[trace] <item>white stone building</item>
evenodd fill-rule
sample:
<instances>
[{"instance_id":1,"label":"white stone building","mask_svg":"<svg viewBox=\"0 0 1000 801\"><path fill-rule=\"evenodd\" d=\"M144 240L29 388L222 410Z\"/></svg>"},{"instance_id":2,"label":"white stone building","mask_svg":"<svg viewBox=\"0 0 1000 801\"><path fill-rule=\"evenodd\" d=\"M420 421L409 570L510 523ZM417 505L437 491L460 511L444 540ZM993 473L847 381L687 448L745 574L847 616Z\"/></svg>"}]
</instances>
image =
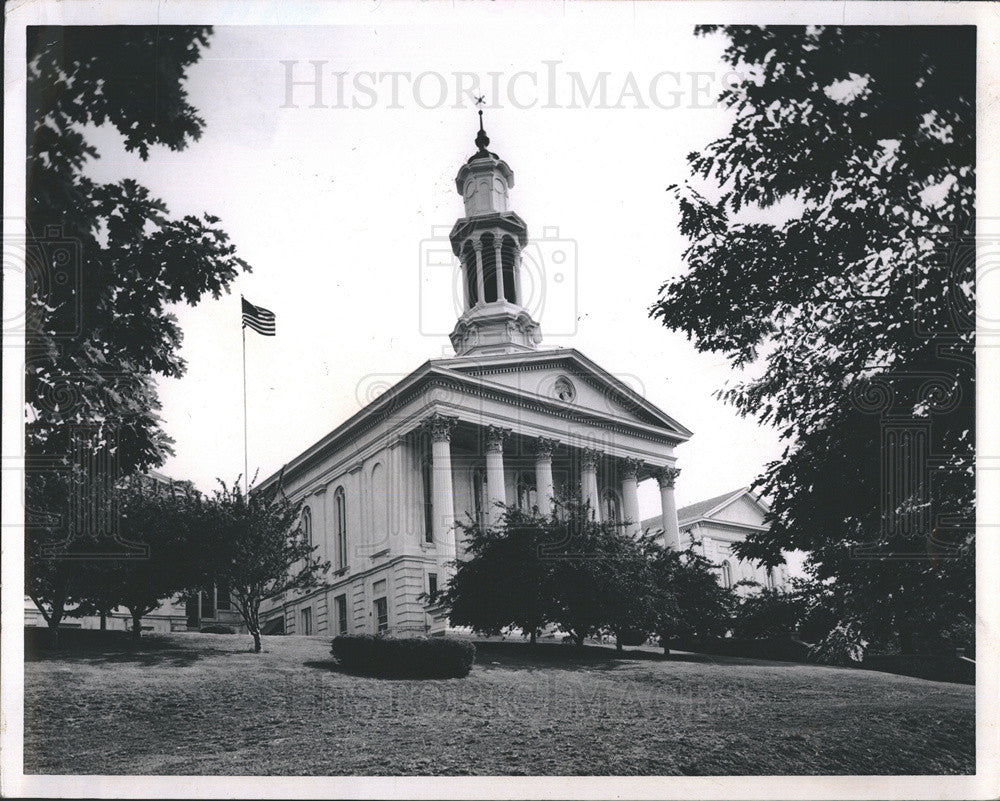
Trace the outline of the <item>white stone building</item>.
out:
<instances>
[{"instance_id":1,"label":"white stone building","mask_svg":"<svg viewBox=\"0 0 1000 801\"><path fill-rule=\"evenodd\" d=\"M733 544L743 540L752 532L766 530L765 517L768 507L759 497L746 487L678 509L677 515L681 541L685 548L693 542L696 551L717 566L720 583L732 588L742 581L753 581L765 588L786 588L788 583L787 569L782 565L769 570L760 564L737 558L732 550ZM643 529L659 529L662 523L658 518L643 520ZM752 587L737 587L737 592L743 594L754 591Z\"/></svg>"},{"instance_id":2,"label":"white stone building","mask_svg":"<svg viewBox=\"0 0 1000 801\"><path fill-rule=\"evenodd\" d=\"M449 237L460 266L464 308L450 337L456 356L426 362L265 481L263 487L281 480L289 498L304 501L304 528L332 567L324 587L304 594L275 596L262 607L263 630L306 634L391 631L442 632L446 622L418 596L446 583L452 560L464 550L456 518L493 516L498 501L549 510L552 498L580 492L600 515L639 523L637 483L657 480L663 509L659 521L669 545L680 544L674 496L675 448L692 435L684 426L576 350L541 348L541 328L525 307L521 284L521 252L528 242L527 226L508 204L515 177L508 164L486 148L490 142L480 124L476 152L458 171L455 187L464 200L465 215L456 222Z\"/></svg>"}]
</instances>

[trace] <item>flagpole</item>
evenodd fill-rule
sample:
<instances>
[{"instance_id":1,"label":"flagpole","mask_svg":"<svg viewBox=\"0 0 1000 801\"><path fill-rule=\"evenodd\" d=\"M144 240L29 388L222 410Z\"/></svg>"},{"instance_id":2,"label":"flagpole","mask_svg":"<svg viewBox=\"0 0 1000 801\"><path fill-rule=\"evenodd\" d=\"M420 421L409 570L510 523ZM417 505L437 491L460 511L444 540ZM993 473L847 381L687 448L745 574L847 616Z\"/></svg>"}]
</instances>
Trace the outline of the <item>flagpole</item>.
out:
<instances>
[{"instance_id":1,"label":"flagpole","mask_svg":"<svg viewBox=\"0 0 1000 801\"><path fill-rule=\"evenodd\" d=\"M246 323L242 321L242 344L243 366L243 400L244 422L244 457L245 467L244 471L245 489L245 494L248 494L248 456L247 433L248 429L247 420L247 400L246 377ZM241 307L242 305L242 294L241 296Z\"/></svg>"}]
</instances>

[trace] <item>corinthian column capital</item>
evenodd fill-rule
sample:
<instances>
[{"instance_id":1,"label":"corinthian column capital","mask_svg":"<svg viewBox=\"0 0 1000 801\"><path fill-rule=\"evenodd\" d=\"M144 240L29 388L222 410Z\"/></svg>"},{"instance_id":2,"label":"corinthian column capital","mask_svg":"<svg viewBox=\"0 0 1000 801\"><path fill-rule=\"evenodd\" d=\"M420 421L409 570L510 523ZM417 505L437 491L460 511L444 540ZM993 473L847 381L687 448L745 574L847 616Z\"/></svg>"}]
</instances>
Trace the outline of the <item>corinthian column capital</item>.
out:
<instances>
[{"instance_id":1,"label":"corinthian column capital","mask_svg":"<svg viewBox=\"0 0 1000 801\"><path fill-rule=\"evenodd\" d=\"M551 459L554 450L558 444L557 440L546 438L537 438L534 442L534 453L537 459Z\"/></svg>"},{"instance_id":2,"label":"corinthian column capital","mask_svg":"<svg viewBox=\"0 0 1000 801\"><path fill-rule=\"evenodd\" d=\"M486 426L485 446L487 453L503 453L503 442L511 433L510 429L506 429L495 425L490 425Z\"/></svg>"},{"instance_id":3,"label":"corinthian column capital","mask_svg":"<svg viewBox=\"0 0 1000 801\"><path fill-rule=\"evenodd\" d=\"M596 470L599 461L601 456L601 452L595 449L586 448L581 452L581 465L584 470Z\"/></svg>"},{"instance_id":4,"label":"corinthian column capital","mask_svg":"<svg viewBox=\"0 0 1000 801\"><path fill-rule=\"evenodd\" d=\"M642 466L642 460L630 457L622 459L621 466L621 476L623 480L637 480L638 473Z\"/></svg>"},{"instance_id":5,"label":"corinthian column capital","mask_svg":"<svg viewBox=\"0 0 1000 801\"><path fill-rule=\"evenodd\" d=\"M423 425L430 434L432 441L437 442L446 442L450 441L451 432L457 422L457 418L450 417L435 413L425 420Z\"/></svg>"},{"instance_id":6,"label":"corinthian column capital","mask_svg":"<svg viewBox=\"0 0 1000 801\"><path fill-rule=\"evenodd\" d=\"M665 466L657 469L654 473L661 489L673 489L675 484L676 478L680 475L681 469L669 466Z\"/></svg>"}]
</instances>

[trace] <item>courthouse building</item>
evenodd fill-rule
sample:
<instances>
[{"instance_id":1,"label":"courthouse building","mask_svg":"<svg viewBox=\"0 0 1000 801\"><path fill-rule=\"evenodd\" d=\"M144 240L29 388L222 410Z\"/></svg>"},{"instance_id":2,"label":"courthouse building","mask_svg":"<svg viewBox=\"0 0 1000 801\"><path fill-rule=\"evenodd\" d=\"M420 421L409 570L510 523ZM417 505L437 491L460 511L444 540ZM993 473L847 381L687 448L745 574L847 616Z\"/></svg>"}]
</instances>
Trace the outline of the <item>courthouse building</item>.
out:
<instances>
[{"instance_id":1,"label":"courthouse building","mask_svg":"<svg viewBox=\"0 0 1000 801\"><path fill-rule=\"evenodd\" d=\"M475 153L459 168L455 184L465 209L450 233L451 246L460 266L464 308L450 336L455 356L429 360L264 481L265 487L280 481L291 499L304 502L302 529L332 566L324 587L307 593L278 595L262 607L263 631L308 634L355 632L442 632L447 621L420 596L444 585L464 544L456 519L495 520L498 502L550 510L553 497L583 495L600 518L628 521L632 531L639 531L638 483L657 481L663 511L656 521L670 547L681 545L673 488L678 475L674 449L692 435L683 425L575 349L543 348L541 326L527 310L521 284L521 252L528 243L527 225L513 210L508 196L515 177L508 163L487 149L489 140L480 124Z\"/></svg>"}]
</instances>

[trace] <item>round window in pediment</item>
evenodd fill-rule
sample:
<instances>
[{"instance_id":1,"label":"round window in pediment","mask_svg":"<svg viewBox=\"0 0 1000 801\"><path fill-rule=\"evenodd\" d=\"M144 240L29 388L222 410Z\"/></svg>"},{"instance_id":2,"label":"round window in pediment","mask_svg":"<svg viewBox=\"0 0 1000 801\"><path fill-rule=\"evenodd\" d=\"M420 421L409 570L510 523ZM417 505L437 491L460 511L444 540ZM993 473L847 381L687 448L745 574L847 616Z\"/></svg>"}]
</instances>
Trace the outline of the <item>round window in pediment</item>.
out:
<instances>
[{"instance_id":1,"label":"round window in pediment","mask_svg":"<svg viewBox=\"0 0 1000 801\"><path fill-rule=\"evenodd\" d=\"M576 389L570 380L564 376L560 376L555 382L553 387L555 396L560 400L568 403L573 402L576 398Z\"/></svg>"}]
</instances>

